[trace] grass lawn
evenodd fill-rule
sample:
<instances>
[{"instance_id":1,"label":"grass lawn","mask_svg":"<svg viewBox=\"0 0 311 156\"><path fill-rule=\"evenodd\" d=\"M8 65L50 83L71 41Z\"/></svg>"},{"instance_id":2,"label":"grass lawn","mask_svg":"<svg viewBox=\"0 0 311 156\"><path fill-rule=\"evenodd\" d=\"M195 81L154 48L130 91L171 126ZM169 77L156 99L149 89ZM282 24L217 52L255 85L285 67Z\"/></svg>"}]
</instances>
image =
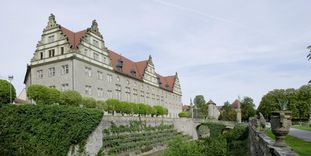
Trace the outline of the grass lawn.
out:
<instances>
[{"instance_id":1,"label":"grass lawn","mask_svg":"<svg viewBox=\"0 0 311 156\"><path fill-rule=\"evenodd\" d=\"M289 146L297 153L301 156L310 156L311 150L311 142L308 142L298 138L291 136L287 135L285 139L285 141L287 144ZM274 139L275 139L274 135L272 133L271 129L270 129L267 134L270 137Z\"/></svg>"},{"instance_id":2,"label":"grass lawn","mask_svg":"<svg viewBox=\"0 0 311 156\"><path fill-rule=\"evenodd\" d=\"M299 129L304 130L311 131L311 127L304 125L293 125L290 127Z\"/></svg>"}]
</instances>

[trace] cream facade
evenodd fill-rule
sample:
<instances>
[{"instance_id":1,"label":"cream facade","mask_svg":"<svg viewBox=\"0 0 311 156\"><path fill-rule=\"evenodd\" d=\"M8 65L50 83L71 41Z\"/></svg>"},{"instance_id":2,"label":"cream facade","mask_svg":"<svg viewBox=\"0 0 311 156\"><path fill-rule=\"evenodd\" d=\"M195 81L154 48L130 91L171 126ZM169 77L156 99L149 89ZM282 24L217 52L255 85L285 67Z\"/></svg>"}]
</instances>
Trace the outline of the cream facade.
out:
<instances>
[{"instance_id":1,"label":"cream facade","mask_svg":"<svg viewBox=\"0 0 311 156\"><path fill-rule=\"evenodd\" d=\"M98 28L96 21L93 21L91 27L85 30L78 32L73 32L56 23L55 16L51 14L48 24L44 30L33 57L30 64L27 68L24 82L27 87L32 84L40 84L57 89L61 91L68 90L76 90L83 96L93 97L97 100L105 100L111 98L120 99L118 100L140 103L145 103L151 105L161 105L169 109L169 117L178 117L178 113L182 111L182 93L177 73L172 76L162 76L156 73L154 65L151 56L146 60L138 62L134 62L108 49Z\"/></svg>"}]
</instances>

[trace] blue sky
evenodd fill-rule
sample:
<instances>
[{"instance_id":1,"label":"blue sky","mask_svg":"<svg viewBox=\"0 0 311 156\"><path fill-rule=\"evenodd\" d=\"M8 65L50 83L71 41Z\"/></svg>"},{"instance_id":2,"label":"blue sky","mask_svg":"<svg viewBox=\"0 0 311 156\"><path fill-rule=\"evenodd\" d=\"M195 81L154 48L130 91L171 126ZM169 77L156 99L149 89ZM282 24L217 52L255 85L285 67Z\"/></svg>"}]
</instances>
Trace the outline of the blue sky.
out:
<instances>
[{"instance_id":1,"label":"blue sky","mask_svg":"<svg viewBox=\"0 0 311 156\"><path fill-rule=\"evenodd\" d=\"M270 90L277 88L297 88L311 80L311 62L307 62L306 57L308 51L306 47L311 44L311 1L305 0L277 0L273 1L267 0L248 1L244 0L229 1L221 0L214 1L204 0L172 0L168 1L160 0L101 0L34 1L16 1L12 0L3 2L0 7L1 37L0 79L6 79L9 74L15 75L13 82L19 94L23 86L23 80L27 63L29 63L42 32L46 24L50 13L54 14L58 23L74 31L80 31L90 26L93 19L97 20L100 30L103 35L107 47L137 61L145 59L151 54L158 73L168 76L178 71L183 93L183 103L189 103L189 98L200 94L205 96L206 100L211 99L221 106L227 100L232 101L240 96L251 96L258 105L262 96Z\"/></svg>"}]
</instances>

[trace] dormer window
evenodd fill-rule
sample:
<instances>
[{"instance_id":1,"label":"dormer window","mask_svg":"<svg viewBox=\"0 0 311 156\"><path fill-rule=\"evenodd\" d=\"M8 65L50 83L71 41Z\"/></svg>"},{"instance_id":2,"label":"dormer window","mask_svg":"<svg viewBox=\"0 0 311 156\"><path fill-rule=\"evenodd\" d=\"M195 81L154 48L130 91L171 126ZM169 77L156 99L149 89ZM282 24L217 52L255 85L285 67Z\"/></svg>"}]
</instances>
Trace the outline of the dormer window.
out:
<instances>
[{"instance_id":1,"label":"dormer window","mask_svg":"<svg viewBox=\"0 0 311 156\"><path fill-rule=\"evenodd\" d=\"M136 76L136 71L133 69L132 68L130 72L132 76Z\"/></svg>"},{"instance_id":2,"label":"dormer window","mask_svg":"<svg viewBox=\"0 0 311 156\"><path fill-rule=\"evenodd\" d=\"M120 59L118 59L116 66L116 67L118 70L122 70L123 66L123 61L120 57Z\"/></svg>"}]
</instances>

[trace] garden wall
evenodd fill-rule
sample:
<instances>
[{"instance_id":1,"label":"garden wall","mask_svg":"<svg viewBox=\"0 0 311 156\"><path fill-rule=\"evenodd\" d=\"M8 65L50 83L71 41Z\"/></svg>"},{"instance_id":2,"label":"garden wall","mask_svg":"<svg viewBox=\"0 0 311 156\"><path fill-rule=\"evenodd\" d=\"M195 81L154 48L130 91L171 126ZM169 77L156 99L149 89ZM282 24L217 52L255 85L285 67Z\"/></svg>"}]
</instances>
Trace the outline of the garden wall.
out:
<instances>
[{"instance_id":1,"label":"garden wall","mask_svg":"<svg viewBox=\"0 0 311 156\"><path fill-rule=\"evenodd\" d=\"M249 125L249 130L250 148L250 152L252 156L299 156L288 147L278 147L274 146L275 141L273 140L264 133L262 132L257 131L254 127L250 126Z\"/></svg>"},{"instance_id":2,"label":"garden wall","mask_svg":"<svg viewBox=\"0 0 311 156\"><path fill-rule=\"evenodd\" d=\"M148 117L126 116L118 116L104 115L99 125L98 126L92 133L88 138L85 147L84 154L89 155L96 155L102 146L103 144L103 130L108 128L111 126L111 122L112 122L117 125L127 125L132 121L137 121L141 120L141 121L146 123L146 125L155 126L157 126L161 124L161 123L169 125L174 125L174 127L177 131L182 132L183 132L183 134L191 136L195 139L197 139L196 126L192 119L186 118L172 118L152 117ZM77 144L76 146L72 146L70 150L69 151L68 155L78 155L79 151L78 153L79 148Z\"/></svg>"}]
</instances>

